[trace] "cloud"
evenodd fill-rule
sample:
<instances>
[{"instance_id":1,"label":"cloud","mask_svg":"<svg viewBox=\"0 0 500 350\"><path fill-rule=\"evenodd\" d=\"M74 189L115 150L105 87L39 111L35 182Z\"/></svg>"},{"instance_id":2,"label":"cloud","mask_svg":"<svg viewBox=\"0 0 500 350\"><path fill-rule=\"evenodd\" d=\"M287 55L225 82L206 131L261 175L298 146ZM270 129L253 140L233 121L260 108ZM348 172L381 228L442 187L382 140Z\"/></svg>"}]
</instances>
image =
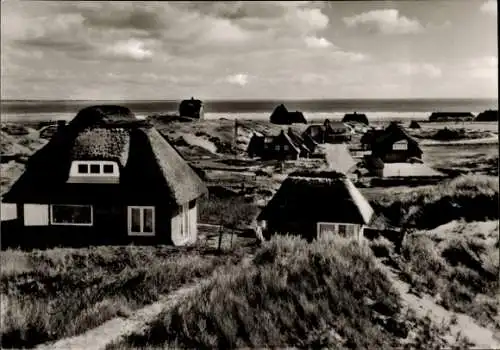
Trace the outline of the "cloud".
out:
<instances>
[{"instance_id":1,"label":"cloud","mask_svg":"<svg viewBox=\"0 0 500 350\"><path fill-rule=\"evenodd\" d=\"M432 78L438 78L442 76L442 70L438 67L432 64L426 63L398 63L397 68L400 73L407 76L416 76L414 75L422 76L426 76Z\"/></svg>"},{"instance_id":2,"label":"cloud","mask_svg":"<svg viewBox=\"0 0 500 350\"><path fill-rule=\"evenodd\" d=\"M305 38L305 42L308 48L324 48L331 47L333 44L329 41L323 37L319 38L311 36L309 36Z\"/></svg>"},{"instance_id":3,"label":"cloud","mask_svg":"<svg viewBox=\"0 0 500 350\"><path fill-rule=\"evenodd\" d=\"M477 79L485 79L496 80L498 76L498 58L495 56L488 56L484 57L472 59L465 65L464 69L470 77Z\"/></svg>"},{"instance_id":4,"label":"cloud","mask_svg":"<svg viewBox=\"0 0 500 350\"><path fill-rule=\"evenodd\" d=\"M370 29L378 31L383 34L410 34L423 32L424 28L418 20L409 18L401 15L397 9L383 9L379 10L374 10L343 18L344 23L349 27L352 28L360 26L366 26Z\"/></svg>"},{"instance_id":5,"label":"cloud","mask_svg":"<svg viewBox=\"0 0 500 350\"><path fill-rule=\"evenodd\" d=\"M497 14L497 1L495 0L489 0L485 2L480 6L480 11L487 14L496 16Z\"/></svg>"},{"instance_id":6,"label":"cloud","mask_svg":"<svg viewBox=\"0 0 500 350\"><path fill-rule=\"evenodd\" d=\"M247 85L248 81L248 76L247 74L239 73L237 74L231 75L226 78L226 81L231 84L236 85L243 86Z\"/></svg>"},{"instance_id":7,"label":"cloud","mask_svg":"<svg viewBox=\"0 0 500 350\"><path fill-rule=\"evenodd\" d=\"M117 42L110 47L107 52L110 56L141 61L150 59L153 55L152 51L145 48L145 43L139 40L135 39L129 39L129 40Z\"/></svg>"}]
</instances>

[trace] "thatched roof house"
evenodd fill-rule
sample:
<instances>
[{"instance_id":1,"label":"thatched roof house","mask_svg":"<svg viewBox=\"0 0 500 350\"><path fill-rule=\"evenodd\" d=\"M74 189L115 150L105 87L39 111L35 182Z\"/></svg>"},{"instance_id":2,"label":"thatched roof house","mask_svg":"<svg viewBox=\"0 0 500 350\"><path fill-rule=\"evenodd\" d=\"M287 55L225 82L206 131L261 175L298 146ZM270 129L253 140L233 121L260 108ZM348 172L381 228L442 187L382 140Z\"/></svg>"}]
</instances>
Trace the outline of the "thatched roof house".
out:
<instances>
[{"instance_id":1,"label":"thatched roof house","mask_svg":"<svg viewBox=\"0 0 500 350\"><path fill-rule=\"evenodd\" d=\"M309 136L315 141L320 144L325 143L341 143L346 142L351 140L351 129L342 122L331 122L327 118L323 124L315 124L309 125L303 134Z\"/></svg>"},{"instance_id":2,"label":"thatched roof house","mask_svg":"<svg viewBox=\"0 0 500 350\"><path fill-rule=\"evenodd\" d=\"M478 114L476 118L475 117L475 121L482 122L498 121L498 110L487 110Z\"/></svg>"},{"instance_id":3,"label":"thatched roof house","mask_svg":"<svg viewBox=\"0 0 500 350\"><path fill-rule=\"evenodd\" d=\"M354 112L355 113L349 113L345 114L342 120L343 123L351 122L358 123L362 123L366 125L369 125L369 122L367 117L366 114Z\"/></svg>"},{"instance_id":4,"label":"thatched roof house","mask_svg":"<svg viewBox=\"0 0 500 350\"><path fill-rule=\"evenodd\" d=\"M56 244L68 244L78 240L83 244L95 244L104 242L125 243L132 241L148 243L168 243L181 246L196 240L197 199L207 191L205 185L190 166L165 138L145 120L138 120L130 110L124 107L103 105L83 108L68 125L54 135L49 143L31 157L24 172L4 197L4 202L17 204L20 229L27 234L35 232L35 237L42 245L52 238Z\"/></svg>"},{"instance_id":5,"label":"thatched roof house","mask_svg":"<svg viewBox=\"0 0 500 350\"><path fill-rule=\"evenodd\" d=\"M258 216L257 220L266 222L267 237L273 234L292 234L299 235L310 240L317 239L331 239L335 234L360 239L363 235L363 230L371 221L374 217L374 212L369 203L349 179L343 174L332 171L317 171L315 172L296 172L289 175L271 200Z\"/></svg>"},{"instance_id":6,"label":"thatched roof house","mask_svg":"<svg viewBox=\"0 0 500 350\"><path fill-rule=\"evenodd\" d=\"M180 117L187 117L199 119L203 119L204 113L204 108L203 103L202 101L198 99L194 99L194 97L191 97L191 99L182 101L179 106L179 113Z\"/></svg>"},{"instance_id":7,"label":"thatched roof house","mask_svg":"<svg viewBox=\"0 0 500 350\"><path fill-rule=\"evenodd\" d=\"M380 134L375 139L371 144L372 156L379 158L385 163L396 162L405 162L414 157L421 159L423 153L418 143L414 138L410 136L401 124L393 122Z\"/></svg>"},{"instance_id":8,"label":"thatched roof house","mask_svg":"<svg viewBox=\"0 0 500 350\"><path fill-rule=\"evenodd\" d=\"M296 123L300 123L307 124L305 117L302 112L298 111L292 112L287 110L287 108L283 104L279 104L274 110L270 117L270 122L274 124L284 125L288 125Z\"/></svg>"},{"instance_id":9,"label":"thatched roof house","mask_svg":"<svg viewBox=\"0 0 500 350\"><path fill-rule=\"evenodd\" d=\"M283 129L278 135L266 136L254 134L250 140L247 151L250 158L259 157L263 159L290 160L295 160L301 158L308 158L312 150L308 147L303 139L292 130L290 128L286 133Z\"/></svg>"},{"instance_id":10,"label":"thatched roof house","mask_svg":"<svg viewBox=\"0 0 500 350\"><path fill-rule=\"evenodd\" d=\"M417 121L413 120L412 120L409 126L409 128L414 129L420 129L421 127L419 123Z\"/></svg>"},{"instance_id":11,"label":"thatched roof house","mask_svg":"<svg viewBox=\"0 0 500 350\"><path fill-rule=\"evenodd\" d=\"M474 119L474 115L470 112L434 112L429 116L429 121L433 122L446 121L469 121Z\"/></svg>"}]
</instances>

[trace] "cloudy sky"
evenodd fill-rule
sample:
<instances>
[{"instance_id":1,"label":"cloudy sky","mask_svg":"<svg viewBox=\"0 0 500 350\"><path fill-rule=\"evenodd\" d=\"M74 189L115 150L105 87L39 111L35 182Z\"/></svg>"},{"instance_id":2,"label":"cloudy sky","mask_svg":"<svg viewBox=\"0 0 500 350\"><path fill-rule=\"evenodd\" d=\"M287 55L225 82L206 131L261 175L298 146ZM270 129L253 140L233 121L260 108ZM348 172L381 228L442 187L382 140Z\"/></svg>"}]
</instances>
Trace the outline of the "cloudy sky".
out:
<instances>
[{"instance_id":1,"label":"cloudy sky","mask_svg":"<svg viewBox=\"0 0 500 350\"><path fill-rule=\"evenodd\" d=\"M1 97L5 99L179 99L193 95L205 99L382 98L410 98L497 97L498 66L497 41L497 0L365 1L211 2L62 2L1 0Z\"/></svg>"}]
</instances>

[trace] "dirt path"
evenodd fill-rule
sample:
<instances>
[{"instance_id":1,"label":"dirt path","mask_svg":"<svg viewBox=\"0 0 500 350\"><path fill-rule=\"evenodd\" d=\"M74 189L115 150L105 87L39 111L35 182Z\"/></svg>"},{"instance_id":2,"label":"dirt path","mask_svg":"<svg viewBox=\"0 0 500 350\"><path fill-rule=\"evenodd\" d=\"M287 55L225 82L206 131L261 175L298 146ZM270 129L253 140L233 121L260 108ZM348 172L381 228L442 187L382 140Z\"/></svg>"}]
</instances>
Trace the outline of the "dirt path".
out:
<instances>
[{"instance_id":1,"label":"dirt path","mask_svg":"<svg viewBox=\"0 0 500 350\"><path fill-rule=\"evenodd\" d=\"M62 339L52 343L41 344L35 349L44 350L102 350L108 345L117 341L131 334L139 331L163 311L170 309L179 303L182 299L207 282L207 280L201 280L195 284L191 284L181 288L163 297L158 301L134 312L130 317L126 318L118 317L110 320L101 325L82 334L73 337Z\"/></svg>"},{"instance_id":2,"label":"dirt path","mask_svg":"<svg viewBox=\"0 0 500 350\"><path fill-rule=\"evenodd\" d=\"M400 294L404 306L415 311L418 317L422 317L428 316L434 323L439 324L443 322L450 325L449 334L445 337L449 344L454 344L458 334L466 337L470 342L474 344L474 348L481 349L500 349L500 338L492 330L478 325L474 319L466 315L449 311L439 305L428 295L424 294L420 297L410 293L410 286L406 283L400 280L395 272L381 263L381 268L386 271L394 286ZM455 324L450 324L453 317L457 318Z\"/></svg>"}]
</instances>

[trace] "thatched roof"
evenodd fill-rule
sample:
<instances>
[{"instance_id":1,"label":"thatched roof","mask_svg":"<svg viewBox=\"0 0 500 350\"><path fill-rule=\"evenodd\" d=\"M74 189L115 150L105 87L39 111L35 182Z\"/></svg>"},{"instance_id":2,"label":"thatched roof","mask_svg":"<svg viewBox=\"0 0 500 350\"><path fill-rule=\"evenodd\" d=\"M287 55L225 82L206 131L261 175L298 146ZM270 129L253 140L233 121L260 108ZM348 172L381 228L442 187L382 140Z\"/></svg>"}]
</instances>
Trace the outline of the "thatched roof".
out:
<instances>
[{"instance_id":1,"label":"thatched roof","mask_svg":"<svg viewBox=\"0 0 500 350\"><path fill-rule=\"evenodd\" d=\"M305 143L305 141L300 135L296 133L293 129L289 128L287 132L287 134L288 138L292 141L295 146L299 148L303 151L309 153L314 151L309 148Z\"/></svg>"},{"instance_id":2,"label":"thatched roof","mask_svg":"<svg viewBox=\"0 0 500 350\"><path fill-rule=\"evenodd\" d=\"M130 135L124 128L89 128L78 134L73 144L72 153L71 151L73 159L90 160L113 160L118 162L123 168L127 162L130 143Z\"/></svg>"},{"instance_id":3,"label":"thatched roof","mask_svg":"<svg viewBox=\"0 0 500 350\"><path fill-rule=\"evenodd\" d=\"M348 122L353 122L362 123L366 125L369 125L369 122L367 117L366 114L354 112L355 113L349 113L345 114L342 120L343 123Z\"/></svg>"},{"instance_id":4,"label":"thatched roof","mask_svg":"<svg viewBox=\"0 0 500 350\"><path fill-rule=\"evenodd\" d=\"M372 144L372 148L382 149L386 148L390 146L395 142L405 139L421 152L422 151L417 141L411 136L408 133L400 123L392 122L381 134L376 137Z\"/></svg>"},{"instance_id":5,"label":"thatched roof","mask_svg":"<svg viewBox=\"0 0 500 350\"><path fill-rule=\"evenodd\" d=\"M149 125L134 123L130 113L123 113L124 109L117 109L120 115L110 115L110 109L105 109L107 113L102 113L100 119L96 115L96 111L90 110L91 119L84 118L81 111L63 131L56 133L48 144L35 153L29 160L26 170L14 184L11 189L4 197L4 202L17 203L91 203L106 201L121 203L133 200L153 204L159 202L169 205L182 205L206 193L206 187L194 171L182 157L158 131ZM67 184L72 161L83 159L113 159L119 161L122 166L119 184ZM98 105L97 112L104 110ZM119 124L115 124L116 119L121 119ZM126 116L125 124L122 115Z\"/></svg>"},{"instance_id":6,"label":"thatched roof","mask_svg":"<svg viewBox=\"0 0 500 350\"><path fill-rule=\"evenodd\" d=\"M270 117L270 122L276 124L287 125L295 123L307 123L307 122L302 112L298 111L290 112L282 103L275 108Z\"/></svg>"},{"instance_id":7,"label":"thatched roof","mask_svg":"<svg viewBox=\"0 0 500 350\"><path fill-rule=\"evenodd\" d=\"M361 224L369 224L374 214L372 207L350 180L343 173L319 171L317 172L296 172L289 175L272 199L259 215L258 220L284 221L288 220L318 222L331 222Z\"/></svg>"},{"instance_id":8,"label":"thatched roof","mask_svg":"<svg viewBox=\"0 0 500 350\"><path fill-rule=\"evenodd\" d=\"M462 119L470 119L474 118L474 115L470 112L433 112L429 118L429 121L447 120Z\"/></svg>"},{"instance_id":9,"label":"thatched roof","mask_svg":"<svg viewBox=\"0 0 500 350\"><path fill-rule=\"evenodd\" d=\"M417 121L413 120L412 120L409 126L409 128L416 129L420 129L421 127L419 123Z\"/></svg>"},{"instance_id":10,"label":"thatched roof","mask_svg":"<svg viewBox=\"0 0 500 350\"><path fill-rule=\"evenodd\" d=\"M487 110L480 113L479 113L475 119L475 121L498 121L498 110Z\"/></svg>"},{"instance_id":11,"label":"thatched roof","mask_svg":"<svg viewBox=\"0 0 500 350\"><path fill-rule=\"evenodd\" d=\"M188 100L183 100L179 105L179 113L181 117L184 116L194 118L200 118L200 112L203 105L202 101L198 99L194 99L194 97L190 97L192 98Z\"/></svg>"}]
</instances>

